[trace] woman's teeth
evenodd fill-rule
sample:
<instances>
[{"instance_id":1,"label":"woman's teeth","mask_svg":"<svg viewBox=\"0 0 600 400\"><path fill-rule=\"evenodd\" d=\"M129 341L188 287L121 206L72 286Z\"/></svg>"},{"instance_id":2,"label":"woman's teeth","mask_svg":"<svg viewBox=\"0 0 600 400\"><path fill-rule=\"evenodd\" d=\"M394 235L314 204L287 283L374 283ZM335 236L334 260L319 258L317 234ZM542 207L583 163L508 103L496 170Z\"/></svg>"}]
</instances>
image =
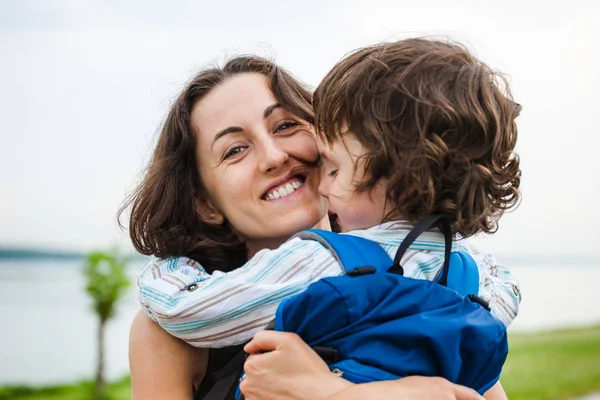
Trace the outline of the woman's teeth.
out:
<instances>
[{"instance_id":1,"label":"woman's teeth","mask_svg":"<svg viewBox=\"0 0 600 400\"><path fill-rule=\"evenodd\" d=\"M298 180L283 185L275 189L268 193L265 197L266 200L273 200L288 196L303 185L303 181Z\"/></svg>"}]
</instances>

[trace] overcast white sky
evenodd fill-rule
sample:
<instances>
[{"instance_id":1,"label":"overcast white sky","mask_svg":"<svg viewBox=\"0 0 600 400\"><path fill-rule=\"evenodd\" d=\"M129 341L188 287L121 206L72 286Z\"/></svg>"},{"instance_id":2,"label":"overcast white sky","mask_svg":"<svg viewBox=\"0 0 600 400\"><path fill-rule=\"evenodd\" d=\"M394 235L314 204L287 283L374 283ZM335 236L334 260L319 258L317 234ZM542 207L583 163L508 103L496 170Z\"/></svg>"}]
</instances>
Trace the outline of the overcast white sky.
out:
<instances>
[{"instance_id":1,"label":"overcast white sky","mask_svg":"<svg viewBox=\"0 0 600 400\"><path fill-rule=\"evenodd\" d=\"M21 245L80 250L127 242L127 236L116 227L115 214L121 201L137 180L170 103L185 81L205 63L248 51L271 57L313 87L344 54L358 47L383 40L426 34L446 35L470 45L482 59L509 75L515 98L525 107L519 119L523 200L520 209L502 219L499 233L483 242L487 249L501 254L522 255L600 256L600 213L596 212L600 190L599 135L600 1L579 1L465 0L401 1L397 0L293 1L102 1L62 0L46 1L0 0L0 246Z\"/></svg>"}]
</instances>

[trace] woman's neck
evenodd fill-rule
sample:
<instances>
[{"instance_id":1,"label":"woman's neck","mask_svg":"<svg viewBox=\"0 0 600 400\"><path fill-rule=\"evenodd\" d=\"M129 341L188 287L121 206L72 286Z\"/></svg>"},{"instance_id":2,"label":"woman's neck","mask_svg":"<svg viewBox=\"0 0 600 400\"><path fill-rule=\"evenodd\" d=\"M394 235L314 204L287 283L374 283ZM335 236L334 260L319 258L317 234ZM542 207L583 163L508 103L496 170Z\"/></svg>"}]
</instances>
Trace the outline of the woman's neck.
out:
<instances>
[{"instance_id":1,"label":"woman's neck","mask_svg":"<svg viewBox=\"0 0 600 400\"><path fill-rule=\"evenodd\" d=\"M246 244L248 259L250 259L258 252L264 249L275 249L279 247L289 239L292 235L292 233L289 237L281 238L271 238L259 240L245 240ZM313 226L314 229L331 230L329 215L325 214L321 220L317 224Z\"/></svg>"},{"instance_id":2,"label":"woman's neck","mask_svg":"<svg viewBox=\"0 0 600 400\"><path fill-rule=\"evenodd\" d=\"M250 260L255 254L264 249L271 249L269 250L275 249L281 246L288 238L282 239L270 239L250 241L246 241L246 245L248 257Z\"/></svg>"}]
</instances>

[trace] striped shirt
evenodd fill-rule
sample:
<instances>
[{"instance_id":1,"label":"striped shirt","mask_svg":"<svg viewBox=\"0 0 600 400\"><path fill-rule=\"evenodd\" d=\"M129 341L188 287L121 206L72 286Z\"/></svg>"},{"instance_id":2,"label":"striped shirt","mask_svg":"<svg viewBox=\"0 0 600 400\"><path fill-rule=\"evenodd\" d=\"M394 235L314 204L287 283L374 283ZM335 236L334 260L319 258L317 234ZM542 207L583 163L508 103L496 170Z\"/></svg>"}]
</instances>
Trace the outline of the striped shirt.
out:
<instances>
[{"instance_id":1,"label":"striped shirt","mask_svg":"<svg viewBox=\"0 0 600 400\"><path fill-rule=\"evenodd\" d=\"M293 238L275 250L262 250L243 266L228 273L216 271L209 275L199 263L185 257L160 260L152 256L138 275L140 302L147 315L168 332L194 346L215 348L245 343L257 332L272 327L277 306L284 300L305 290L308 285L322 278L343 275L343 268L330 251L317 241ZM494 316L508 326L517 315L520 301L519 283L506 267L498 265L494 258L481 252L461 240L453 242L453 251L463 250L469 253L477 263L479 274L479 296L489 303ZM445 245L443 235L437 231L427 231L418 237L405 254L401 262L406 276L417 279L434 280L443 264ZM348 234L366 238L379 244L393 259L400 244L412 227L404 222L395 220L366 230L349 232Z\"/></svg>"}]
</instances>

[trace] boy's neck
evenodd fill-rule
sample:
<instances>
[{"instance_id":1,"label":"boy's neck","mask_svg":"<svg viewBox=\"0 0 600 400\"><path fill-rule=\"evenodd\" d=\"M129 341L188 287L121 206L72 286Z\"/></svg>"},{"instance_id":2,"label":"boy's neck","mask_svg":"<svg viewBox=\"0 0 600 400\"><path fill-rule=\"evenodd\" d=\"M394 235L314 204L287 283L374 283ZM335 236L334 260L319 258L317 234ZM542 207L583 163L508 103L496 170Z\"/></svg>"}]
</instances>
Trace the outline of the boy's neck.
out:
<instances>
[{"instance_id":1,"label":"boy's neck","mask_svg":"<svg viewBox=\"0 0 600 400\"><path fill-rule=\"evenodd\" d=\"M394 204L390 204L390 200L387 200L385 204L383 215L381 221L378 225L380 225L387 222L397 221L401 221L405 220L405 219L400 212L395 206Z\"/></svg>"}]
</instances>

